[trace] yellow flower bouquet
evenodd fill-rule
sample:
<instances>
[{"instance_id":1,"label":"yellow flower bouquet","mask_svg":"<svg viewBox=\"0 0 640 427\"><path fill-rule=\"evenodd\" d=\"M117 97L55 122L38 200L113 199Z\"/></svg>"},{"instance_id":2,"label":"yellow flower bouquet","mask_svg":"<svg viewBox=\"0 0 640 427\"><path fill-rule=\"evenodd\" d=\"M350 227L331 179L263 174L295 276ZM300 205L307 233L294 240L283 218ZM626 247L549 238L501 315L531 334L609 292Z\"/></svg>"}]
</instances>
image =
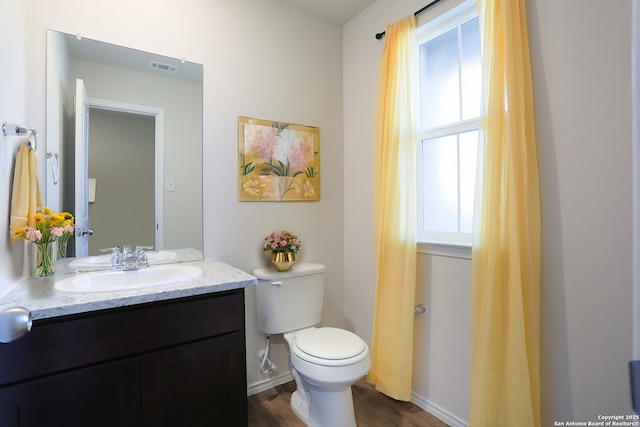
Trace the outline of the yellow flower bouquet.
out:
<instances>
[{"instance_id":1,"label":"yellow flower bouquet","mask_svg":"<svg viewBox=\"0 0 640 427\"><path fill-rule=\"evenodd\" d=\"M40 277L52 275L55 271L55 260L53 250L53 243L59 240L63 243L65 248L68 240L74 231L74 218L69 212L57 213L52 213L49 208L45 207L37 210L33 217L33 227L28 225L18 229L14 233L14 240L22 239L34 243L38 251L36 265L36 275Z\"/></svg>"}]
</instances>

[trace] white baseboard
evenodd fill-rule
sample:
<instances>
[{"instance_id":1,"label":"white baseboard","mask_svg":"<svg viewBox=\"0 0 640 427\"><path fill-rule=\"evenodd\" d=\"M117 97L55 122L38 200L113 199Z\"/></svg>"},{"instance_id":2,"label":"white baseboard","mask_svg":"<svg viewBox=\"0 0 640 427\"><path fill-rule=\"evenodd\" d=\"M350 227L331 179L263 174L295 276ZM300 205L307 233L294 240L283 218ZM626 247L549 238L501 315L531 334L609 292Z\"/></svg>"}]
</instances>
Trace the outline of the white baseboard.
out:
<instances>
[{"instance_id":1,"label":"white baseboard","mask_svg":"<svg viewBox=\"0 0 640 427\"><path fill-rule=\"evenodd\" d=\"M413 392L411 400L414 404L438 418L452 427L469 427L468 421L466 421L448 411L440 406L433 403L414 393Z\"/></svg>"},{"instance_id":2,"label":"white baseboard","mask_svg":"<svg viewBox=\"0 0 640 427\"><path fill-rule=\"evenodd\" d=\"M250 396L272 388L277 386L288 382L294 380L294 379L290 371L282 374L271 377L247 386L247 396Z\"/></svg>"}]
</instances>

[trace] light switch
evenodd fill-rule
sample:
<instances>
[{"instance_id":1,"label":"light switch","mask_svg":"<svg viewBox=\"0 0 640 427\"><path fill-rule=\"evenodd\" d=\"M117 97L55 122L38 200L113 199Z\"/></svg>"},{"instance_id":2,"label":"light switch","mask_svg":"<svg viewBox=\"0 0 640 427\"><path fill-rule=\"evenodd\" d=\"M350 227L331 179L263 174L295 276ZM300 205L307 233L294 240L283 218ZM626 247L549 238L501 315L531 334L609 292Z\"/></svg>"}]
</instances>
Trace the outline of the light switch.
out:
<instances>
[{"instance_id":1,"label":"light switch","mask_svg":"<svg viewBox=\"0 0 640 427\"><path fill-rule=\"evenodd\" d=\"M88 181L88 202L90 203L94 203L95 201L96 187L96 178L89 178Z\"/></svg>"}]
</instances>

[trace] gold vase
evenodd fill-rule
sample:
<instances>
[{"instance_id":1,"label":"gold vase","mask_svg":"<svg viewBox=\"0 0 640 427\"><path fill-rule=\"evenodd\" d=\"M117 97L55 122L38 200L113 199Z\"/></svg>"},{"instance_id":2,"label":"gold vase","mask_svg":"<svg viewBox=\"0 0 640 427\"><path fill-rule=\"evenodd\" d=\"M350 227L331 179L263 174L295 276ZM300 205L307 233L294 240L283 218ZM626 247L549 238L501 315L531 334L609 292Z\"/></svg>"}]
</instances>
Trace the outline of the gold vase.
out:
<instances>
[{"instance_id":1,"label":"gold vase","mask_svg":"<svg viewBox=\"0 0 640 427\"><path fill-rule=\"evenodd\" d=\"M272 255L272 262L277 271L286 271L290 269L294 265L295 261L295 254L292 252L274 252Z\"/></svg>"}]
</instances>

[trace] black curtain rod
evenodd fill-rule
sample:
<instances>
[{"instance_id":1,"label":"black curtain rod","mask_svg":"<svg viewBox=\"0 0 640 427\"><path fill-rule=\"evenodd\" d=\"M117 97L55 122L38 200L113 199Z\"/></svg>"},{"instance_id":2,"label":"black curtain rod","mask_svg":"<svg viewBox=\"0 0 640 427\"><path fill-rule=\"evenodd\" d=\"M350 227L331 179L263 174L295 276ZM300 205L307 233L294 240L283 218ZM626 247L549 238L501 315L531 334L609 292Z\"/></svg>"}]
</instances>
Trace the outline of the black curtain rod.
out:
<instances>
[{"instance_id":1,"label":"black curtain rod","mask_svg":"<svg viewBox=\"0 0 640 427\"><path fill-rule=\"evenodd\" d=\"M428 9L436 4L442 0L435 0L425 6L414 13L414 16L417 16ZM379 40L383 38L385 36L386 32L387 31L384 31L375 35L375 38Z\"/></svg>"}]
</instances>

